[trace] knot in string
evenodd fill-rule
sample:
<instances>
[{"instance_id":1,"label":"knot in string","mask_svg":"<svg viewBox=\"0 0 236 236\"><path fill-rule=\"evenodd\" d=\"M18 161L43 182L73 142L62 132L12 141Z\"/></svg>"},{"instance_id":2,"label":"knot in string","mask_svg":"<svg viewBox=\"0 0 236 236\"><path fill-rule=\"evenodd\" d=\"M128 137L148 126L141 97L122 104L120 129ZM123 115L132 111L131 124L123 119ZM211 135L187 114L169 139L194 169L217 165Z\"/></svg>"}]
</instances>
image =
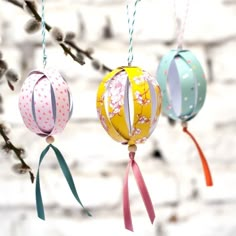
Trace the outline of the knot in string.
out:
<instances>
[{"instance_id":1,"label":"knot in string","mask_svg":"<svg viewBox=\"0 0 236 236\"><path fill-rule=\"evenodd\" d=\"M136 152L129 152L129 157L131 161L134 161L135 153Z\"/></svg>"}]
</instances>

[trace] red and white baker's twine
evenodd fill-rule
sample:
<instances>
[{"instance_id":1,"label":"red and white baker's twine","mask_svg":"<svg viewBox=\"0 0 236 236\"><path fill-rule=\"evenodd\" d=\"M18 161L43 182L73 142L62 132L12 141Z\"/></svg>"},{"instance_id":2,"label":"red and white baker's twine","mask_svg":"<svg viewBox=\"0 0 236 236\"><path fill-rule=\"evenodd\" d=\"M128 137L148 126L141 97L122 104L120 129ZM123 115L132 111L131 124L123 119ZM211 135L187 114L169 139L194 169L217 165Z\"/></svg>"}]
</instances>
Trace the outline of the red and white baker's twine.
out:
<instances>
[{"instance_id":1,"label":"red and white baker's twine","mask_svg":"<svg viewBox=\"0 0 236 236\"><path fill-rule=\"evenodd\" d=\"M173 0L174 9L174 13L176 22L176 29L177 47L178 49L182 49L183 47L184 34L186 26L187 19L190 7L190 0L186 0L185 14L184 15L182 18L182 19L177 16L177 7L176 0Z\"/></svg>"}]
</instances>

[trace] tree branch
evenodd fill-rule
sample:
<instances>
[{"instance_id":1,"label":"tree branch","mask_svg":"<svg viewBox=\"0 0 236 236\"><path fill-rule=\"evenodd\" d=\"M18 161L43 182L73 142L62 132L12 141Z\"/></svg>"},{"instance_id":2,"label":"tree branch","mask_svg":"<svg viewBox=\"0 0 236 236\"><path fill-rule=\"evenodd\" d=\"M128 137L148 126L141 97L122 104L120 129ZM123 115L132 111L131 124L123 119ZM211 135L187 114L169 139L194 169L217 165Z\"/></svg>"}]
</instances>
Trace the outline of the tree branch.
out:
<instances>
[{"instance_id":1,"label":"tree branch","mask_svg":"<svg viewBox=\"0 0 236 236\"><path fill-rule=\"evenodd\" d=\"M23 4L22 3L17 1L18 0L4 0L6 1L13 4L14 5L18 7L23 8Z\"/></svg>"},{"instance_id":2,"label":"tree branch","mask_svg":"<svg viewBox=\"0 0 236 236\"><path fill-rule=\"evenodd\" d=\"M67 49L67 47L63 42L61 42L57 44L59 44L59 45L63 50L65 54L66 55L70 55L74 61L78 62L80 65L84 65L85 63L84 61L74 55L68 47ZM41 17L38 13L36 9L34 8L34 4L31 4L33 3L29 1L25 1L26 4L34 16L37 21L41 22ZM45 22L45 27L48 32L53 28L48 24ZM23 6L22 7L23 9Z\"/></svg>"},{"instance_id":3,"label":"tree branch","mask_svg":"<svg viewBox=\"0 0 236 236\"><path fill-rule=\"evenodd\" d=\"M0 124L0 134L4 140L5 142L4 148L2 149L9 150L10 150L14 152L16 156L19 160L21 163L21 169L29 173L32 184L34 181L34 175L31 170L30 166L26 164L27 163L23 160L22 155L24 152L24 150L22 148L18 148L13 145L6 133L6 129L4 125L2 124Z\"/></svg>"},{"instance_id":4,"label":"tree branch","mask_svg":"<svg viewBox=\"0 0 236 236\"><path fill-rule=\"evenodd\" d=\"M77 62L81 65L83 65L86 63L84 61L77 57L71 52L70 48L66 47L67 46L63 43L59 43L59 45L63 48L65 55L69 54L73 59L73 60Z\"/></svg>"},{"instance_id":5,"label":"tree branch","mask_svg":"<svg viewBox=\"0 0 236 236\"><path fill-rule=\"evenodd\" d=\"M60 42L60 44L58 41L58 44L63 50L65 54L71 56L72 59L77 62L81 65L83 65L86 63L71 52L71 51L64 43ZM40 22L41 22L41 17L38 13L36 9L34 7L34 3L29 1L25 1L25 3L28 8L31 12L36 20ZM22 9L24 9L23 4L19 2L16 0L4 0ZM53 28L48 24L45 21L45 27L48 32Z\"/></svg>"},{"instance_id":6,"label":"tree branch","mask_svg":"<svg viewBox=\"0 0 236 236\"><path fill-rule=\"evenodd\" d=\"M88 51L84 50L83 50L77 46L74 42L69 40L65 40L65 42L64 40L65 44L69 45L69 46L77 51L77 53L81 53L85 56L91 60L95 60L95 59ZM103 71L107 71L109 72L113 70L111 69L105 65L101 63L101 68Z\"/></svg>"},{"instance_id":7,"label":"tree branch","mask_svg":"<svg viewBox=\"0 0 236 236\"><path fill-rule=\"evenodd\" d=\"M84 65L85 63L83 59L73 54L70 48L66 46L66 44L72 48L78 53L80 53L84 55L86 57L91 60L96 60L92 56L88 51L84 50L79 47L72 41L67 40L63 42L57 42L58 44L63 50L65 54L65 55L69 55L73 60L77 62L81 65ZM33 15L35 19L39 22L41 22L41 17L35 8L33 3L30 1L25 0L25 3ZM22 3L17 1L18 0L4 0L6 1L22 9L23 9L23 5ZM107 71L109 72L113 69L111 69L104 64L100 63L101 68L99 68L103 71ZM48 32L53 28L49 25L49 24L45 22L45 27Z\"/></svg>"}]
</instances>

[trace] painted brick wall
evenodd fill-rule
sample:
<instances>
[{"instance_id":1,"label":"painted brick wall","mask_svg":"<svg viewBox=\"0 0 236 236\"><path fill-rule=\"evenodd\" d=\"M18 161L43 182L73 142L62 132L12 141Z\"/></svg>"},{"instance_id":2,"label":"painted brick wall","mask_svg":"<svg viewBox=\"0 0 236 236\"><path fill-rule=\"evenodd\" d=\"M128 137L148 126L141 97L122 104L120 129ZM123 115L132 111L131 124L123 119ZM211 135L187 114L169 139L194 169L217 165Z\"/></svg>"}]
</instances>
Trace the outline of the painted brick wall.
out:
<instances>
[{"instance_id":1,"label":"painted brick wall","mask_svg":"<svg viewBox=\"0 0 236 236\"><path fill-rule=\"evenodd\" d=\"M236 178L236 118L235 107L236 71L235 66L236 44L236 2L227 0L200 0L191 2L185 35L185 47L191 49L202 63L208 79L208 91L205 105L196 118L188 125L200 142L211 167L215 186L209 189L205 188L202 170L197 153L191 141L182 133L180 124L171 127L165 118L161 117L157 128L146 144L138 147L137 160L141 168L155 206L157 218L153 227L149 224L145 210L133 178L130 178L130 199L136 236L172 236L176 235L207 236L234 236L236 232L235 214L236 208L236 192L235 188ZM47 39L50 44L47 49L49 66L58 68L66 76L74 98L74 113L64 132L56 137L55 145L59 147L65 156L84 204L93 212L93 218L87 218L73 198L52 153L48 155L42 167L41 176L41 184L47 219L45 223L36 218L34 188L27 176L15 174L10 167L17 162L11 157L5 155L1 150L0 195L0 236L37 236L48 235L52 236L91 235L113 236L130 235L123 227L122 210L122 184L127 158L127 148L111 140L98 123L95 106L96 90L103 74L93 69L89 61L83 67L64 56L62 51L47 34ZM46 0L46 19L49 24L60 27L64 32L73 31L78 34L77 44L83 48L91 47L95 49L94 56L111 68L127 64L128 32L124 1L86 0ZM138 7L134 36L134 63L155 75L159 59L170 49L175 47L175 24L172 1L156 0L143 0ZM18 71L23 81L29 70L41 66L40 31L32 36L24 32L24 24L30 17L20 9L4 1L0 1L0 48L9 64ZM12 131L10 136L15 144L23 146L27 152L27 161L36 173L40 151L46 146L45 141L29 131L23 125L17 106L17 98L20 87L20 82L14 92L10 92L5 84L1 84L1 92L4 96L4 113L0 118L7 122ZM103 39L104 28L107 24L109 18L113 37L109 39ZM163 160L154 158L152 153L157 149L162 151ZM83 23L84 29L80 30Z\"/></svg>"}]
</instances>

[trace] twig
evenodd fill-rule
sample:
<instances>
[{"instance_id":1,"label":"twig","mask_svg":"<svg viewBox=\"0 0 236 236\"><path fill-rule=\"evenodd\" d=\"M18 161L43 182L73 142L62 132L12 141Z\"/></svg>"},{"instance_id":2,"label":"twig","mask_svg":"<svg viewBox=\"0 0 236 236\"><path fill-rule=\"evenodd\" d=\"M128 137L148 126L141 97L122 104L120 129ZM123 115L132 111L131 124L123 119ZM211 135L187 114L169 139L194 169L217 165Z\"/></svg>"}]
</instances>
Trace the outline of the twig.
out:
<instances>
[{"instance_id":1,"label":"twig","mask_svg":"<svg viewBox=\"0 0 236 236\"><path fill-rule=\"evenodd\" d=\"M12 150L21 163L21 168L28 172L30 176L31 181L33 184L34 180L34 175L31 170L30 166L26 164L26 162L22 159L21 155L23 154L24 150L22 148L18 148L14 146L7 135L5 131L7 131L6 130L3 124L0 124L0 134L4 140L5 142L5 144L4 148L10 150Z\"/></svg>"},{"instance_id":2,"label":"twig","mask_svg":"<svg viewBox=\"0 0 236 236\"><path fill-rule=\"evenodd\" d=\"M58 44L63 50L65 54L71 56L72 59L77 62L81 65L83 65L85 64L84 61L74 55L71 51L65 44L60 42ZM38 13L36 9L35 10L34 5L33 3L29 1L25 1L25 5L26 4L28 8L31 12L36 20L40 22L41 22L41 17ZM12 4L23 9L23 4L19 2L16 0L4 0ZM45 27L48 32L53 28L48 24L45 21Z\"/></svg>"},{"instance_id":3,"label":"twig","mask_svg":"<svg viewBox=\"0 0 236 236\"><path fill-rule=\"evenodd\" d=\"M77 57L71 52L70 48L66 47L64 43L59 43L59 45L63 48L65 55L69 54L73 59L73 60L77 62L81 65L83 65L86 63L84 61Z\"/></svg>"},{"instance_id":4,"label":"twig","mask_svg":"<svg viewBox=\"0 0 236 236\"><path fill-rule=\"evenodd\" d=\"M22 3L15 0L4 0L6 1L13 4L14 5L18 7L23 8L23 4Z\"/></svg>"},{"instance_id":5,"label":"twig","mask_svg":"<svg viewBox=\"0 0 236 236\"><path fill-rule=\"evenodd\" d=\"M76 50L78 52L76 53L81 53L85 56L91 60L92 60L96 59L88 52L89 51L83 50L77 46L74 42L69 40L65 40L64 42L72 48ZM107 71L109 72L113 70L111 69L105 65L103 64L101 64L101 68L103 71Z\"/></svg>"},{"instance_id":6,"label":"twig","mask_svg":"<svg viewBox=\"0 0 236 236\"><path fill-rule=\"evenodd\" d=\"M78 57L71 52L70 48L65 45L66 44L70 46L72 48L77 52L82 54L91 60L95 60L94 59L91 55L91 53L87 52L88 51L82 49L75 44L74 42L70 41L65 41L63 42L58 42L58 44L63 50L65 54L65 55L69 55L73 60L77 62L81 65L83 65L85 64L84 60ZM41 17L35 8L33 3L29 1L25 1L26 4L29 9L32 13L34 17L37 21L41 22ZM12 4L23 9L23 5L22 3L17 1L18 0L4 0ZM112 69L103 64L101 64L101 69L104 71L108 71L109 73ZM53 28L49 25L49 24L45 22L45 27L48 32Z\"/></svg>"},{"instance_id":7,"label":"twig","mask_svg":"<svg viewBox=\"0 0 236 236\"><path fill-rule=\"evenodd\" d=\"M74 61L78 62L80 65L84 65L86 63L82 60L79 59L81 58L76 57L67 46L63 43L58 43L64 51L65 55L70 55ZM37 21L41 22L41 16L40 16L32 3L33 2L27 1L25 1L26 4L31 11ZM45 27L48 32L53 28L50 25L45 22ZM23 6L22 7L23 9Z\"/></svg>"}]
</instances>

